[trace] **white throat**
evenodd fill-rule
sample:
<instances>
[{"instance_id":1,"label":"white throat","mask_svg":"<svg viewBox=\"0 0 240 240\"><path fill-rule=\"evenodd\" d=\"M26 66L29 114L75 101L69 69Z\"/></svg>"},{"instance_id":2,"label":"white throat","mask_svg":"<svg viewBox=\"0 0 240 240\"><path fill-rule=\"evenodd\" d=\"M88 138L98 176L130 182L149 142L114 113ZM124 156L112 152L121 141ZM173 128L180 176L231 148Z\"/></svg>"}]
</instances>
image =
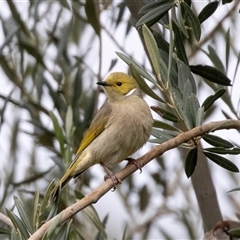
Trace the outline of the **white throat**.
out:
<instances>
[{"instance_id":1,"label":"white throat","mask_svg":"<svg viewBox=\"0 0 240 240\"><path fill-rule=\"evenodd\" d=\"M135 92L136 88L135 88L131 90L125 95L126 97L131 95Z\"/></svg>"}]
</instances>

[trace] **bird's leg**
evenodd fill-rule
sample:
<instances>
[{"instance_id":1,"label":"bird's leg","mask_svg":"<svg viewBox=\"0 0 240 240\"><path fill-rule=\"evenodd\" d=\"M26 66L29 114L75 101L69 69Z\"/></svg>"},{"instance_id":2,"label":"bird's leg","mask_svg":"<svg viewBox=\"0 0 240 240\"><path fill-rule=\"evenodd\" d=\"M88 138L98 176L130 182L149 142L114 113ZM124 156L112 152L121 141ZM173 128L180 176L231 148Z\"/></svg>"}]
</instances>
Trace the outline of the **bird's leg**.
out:
<instances>
[{"instance_id":1,"label":"bird's leg","mask_svg":"<svg viewBox=\"0 0 240 240\"><path fill-rule=\"evenodd\" d=\"M132 158L126 158L126 159L128 162L128 164L126 165L133 164L137 167L136 168L140 170L140 173L142 173L142 164L140 163L136 160Z\"/></svg>"},{"instance_id":2,"label":"bird's leg","mask_svg":"<svg viewBox=\"0 0 240 240\"><path fill-rule=\"evenodd\" d=\"M100 164L104 169L104 171L108 174L105 176L104 177L105 182L108 178L111 178L112 181L114 186L113 188L115 191L117 184L121 183L121 180L117 177L116 177L112 171L108 169L106 165L102 162Z\"/></svg>"}]
</instances>

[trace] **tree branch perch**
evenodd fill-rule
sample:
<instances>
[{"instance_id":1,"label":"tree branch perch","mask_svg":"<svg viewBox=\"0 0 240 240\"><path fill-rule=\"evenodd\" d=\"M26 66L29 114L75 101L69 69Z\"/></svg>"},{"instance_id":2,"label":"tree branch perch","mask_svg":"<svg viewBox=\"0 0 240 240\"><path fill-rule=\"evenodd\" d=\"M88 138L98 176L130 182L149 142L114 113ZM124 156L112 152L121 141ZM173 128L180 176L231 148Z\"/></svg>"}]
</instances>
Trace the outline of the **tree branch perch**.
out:
<instances>
[{"instance_id":1,"label":"tree branch perch","mask_svg":"<svg viewBox=\"0 0 240 240\"><path fill-rule=\"evenodd\" d=\"M225 120L213 122L203 125L196 127L186 132L181 133L176 137L168 141L154 147L148 152L136 160L143 166L145 165L158 156L169 150L177 147L184 143L188 142L192 139L202 135L208 132L224 129L240 129L240 120ZM95 203L105 194L111 189L113 188L113 182L109 179L100 185L100 186L80 200L77 200L77 202L63 210L63 211L53 218L42 225L28 240L36 240L41 239L50 226L59 216L61 214L60 224L70 218L83 209L88 206ZM123 180L137 170L134 164L130 164L123 169L119 172L115 174L117 178Z\"/></svg>"}]
</instances>

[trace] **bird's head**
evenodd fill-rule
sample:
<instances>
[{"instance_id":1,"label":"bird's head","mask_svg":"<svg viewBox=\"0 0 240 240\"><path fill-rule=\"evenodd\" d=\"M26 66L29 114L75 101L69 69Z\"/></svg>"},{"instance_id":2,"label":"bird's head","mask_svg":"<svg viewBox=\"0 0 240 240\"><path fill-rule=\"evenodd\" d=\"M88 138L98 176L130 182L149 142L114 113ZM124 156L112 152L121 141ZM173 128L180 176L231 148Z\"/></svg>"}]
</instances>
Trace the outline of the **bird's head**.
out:
<instances>
[{"instance_id":1,"label":"bird's head","mask_svg":"<svg viewBox=\"0 0 240 240\"><path fill-rule=\"evenodd\" d=\"M105 80L106 81L99 82L96 84L102 85L106 94L111 102L112 99L113 101L116 100L117 100L130 95L138 89L139 89L139 87L135 79L132 77L124 73L120 72L113 72L115 73L111 73Z\"/></svg>"}]
</instances>

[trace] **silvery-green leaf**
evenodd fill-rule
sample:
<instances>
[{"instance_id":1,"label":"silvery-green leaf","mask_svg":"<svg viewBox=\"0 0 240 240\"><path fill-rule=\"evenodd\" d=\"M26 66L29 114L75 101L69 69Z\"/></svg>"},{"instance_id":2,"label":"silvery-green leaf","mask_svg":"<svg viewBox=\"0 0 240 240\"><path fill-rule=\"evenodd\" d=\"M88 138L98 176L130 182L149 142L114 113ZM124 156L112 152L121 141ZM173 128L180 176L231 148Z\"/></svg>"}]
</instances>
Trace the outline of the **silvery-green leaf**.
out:
<instances>
[{"instance_id":1,"label":"silvery-green leaf","mask_svg":"<svg viewBox=\"0 0 240 240\"><path fill-rule=\"evenodd\" d=\"M201 126L203 122L204 114L204 107L202 107L198 108L198 109L196 117L196 121L195 126Z\"/></svg>"},{"instance_id":2,"label":"silvery-green leaf","mask_svg":"<svg viewBox=\"0 0 240 240\"><path fill-rule=\"evenodd\" d=\"M157 85L157 83L146 71L142 66L134 61L130 58L123 54L119 52L116 52L117 55L125 62L129 65L131 65L132 64L141 75L145 78L151 82L155 85Z\"/></svg>"}]
</instances>

